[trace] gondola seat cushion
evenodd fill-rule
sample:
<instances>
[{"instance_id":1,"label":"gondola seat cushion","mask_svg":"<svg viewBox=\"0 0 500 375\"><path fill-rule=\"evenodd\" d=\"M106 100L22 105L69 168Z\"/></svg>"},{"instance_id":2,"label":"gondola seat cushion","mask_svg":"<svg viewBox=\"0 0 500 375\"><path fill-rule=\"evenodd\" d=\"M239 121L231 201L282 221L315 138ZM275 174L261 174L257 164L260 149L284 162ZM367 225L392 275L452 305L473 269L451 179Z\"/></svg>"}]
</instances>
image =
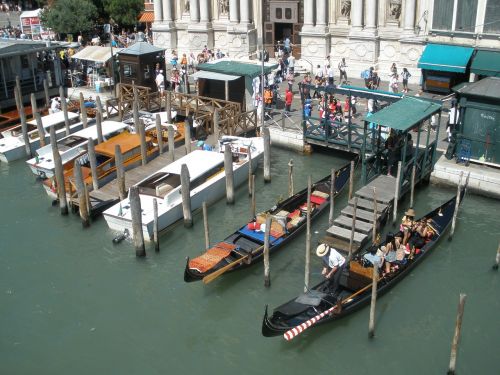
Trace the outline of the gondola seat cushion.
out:
<instances>
[{"instance_id":1,"label":"gondola seat cushion","mask_svg":"<svg viewBox=\"0 0 500 375\"><path fill-rule=\"evenodd\" d=\"M320 197L313 194L312 196L311 194L311 202L315 204L319 205L323 204L326 200L325 198Z\"/></svg>"}]
</instances>

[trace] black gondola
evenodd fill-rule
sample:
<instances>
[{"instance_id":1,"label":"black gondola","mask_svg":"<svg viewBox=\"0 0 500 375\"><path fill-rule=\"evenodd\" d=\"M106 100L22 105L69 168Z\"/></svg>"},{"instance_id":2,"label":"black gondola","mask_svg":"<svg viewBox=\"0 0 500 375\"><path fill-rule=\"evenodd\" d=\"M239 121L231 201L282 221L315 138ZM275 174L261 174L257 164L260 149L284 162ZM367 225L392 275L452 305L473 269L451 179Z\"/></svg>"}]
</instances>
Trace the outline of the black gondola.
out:
<instances>
[{"instance_id":1,"label":"black gondola","mask_svg":"<svg viewBox=\"0 0 500 375\"><path fill-rule=\"evenodd\" d=\"M255 221L245 225L198 257L191 260L187 259L184 275L184 281L189 282L203 280L206 284L224 273L238 270L249 266L263 259L264 241L264 232L255 230L262 222L268 213L274 217L281 217L282 221L273 219L271 227L269 250L270 254L294 238L306 224L307 188L286 199L267 211L258 215ZM329 207L330 200L329 196L331 188L331 176L326 176L312 185L311 206L312 204L311 220L313 220ZM350 163L336 171L335 186L335 195L339 194L349 181L350 171Z\"/></svg>"},{"instance_id":2,"label":"black gondola","mask_svg":"<svg viewBox=\"0 0 500 375\"><path fill-rule=\"evenodd\" d=\"M286 340L290 340L309 327L337 320L344 317L370 303L373 266L367 264L363 256L370 250L366 250L352 259L339 284L333 291L329 289L327 280L323 281L307 292L274 309L272 315L268 316L268 307L266 307L262 325L262 334L267 337L283 335ZM431 219L430 225L434 230L434 234L410 260L408 255L397 264L397 268L379 278L377 285L377 294L381 295L385 293L408 274L430 253L432 249L452 222L457 197L456 196L420 219ZM465 192L465 188L461 190L460 198L461 202ZM396 235L402 235L399 231Z\"/></svg>"}]
</instances>

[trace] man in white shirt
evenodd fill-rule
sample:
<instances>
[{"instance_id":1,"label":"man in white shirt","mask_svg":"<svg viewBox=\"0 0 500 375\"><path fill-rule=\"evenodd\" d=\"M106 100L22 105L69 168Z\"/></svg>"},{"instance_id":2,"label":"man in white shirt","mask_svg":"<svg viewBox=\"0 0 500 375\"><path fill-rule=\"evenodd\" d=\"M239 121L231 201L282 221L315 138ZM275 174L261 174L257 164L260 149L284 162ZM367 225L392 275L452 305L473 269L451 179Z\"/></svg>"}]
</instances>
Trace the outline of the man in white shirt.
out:
<instances>
[{"instance_id":1,"label":"man in white shirt","mask_svg":"<svg viewBox=\"0 0 500 375\"><path fill-rule=\"evenodd\" d=\"M346 262L345 258L337 251L333 248L325 244L320 244L317 248L316 252L317 256L321 257L323 261L323 267L322 274L325 278L329 280L328 286L332 292L337 288L339 284L340 278L344 269Z\"/></svg>"},{"instance_id":2,"label":"man in white shirt","mask_svg":"<svg viewBox=\"0 0 500 375\"><path fill-rule=\"evenodd\" d=\"M160 96L163 96L165 87L165 78L163 74L163 70L160 70L158 74L155 79L156 85L157 83L158 91L160 92Z\"/></svg>"},{"instance_id":3,"label":"man in white shirt","mask_svg":"<svg viewBox=\"0 0 500 375\"><path fill-rule=\"evenodd\" d=\"M288 69L289 73L294 74L295 57L291 54L290 55L287 60L288 60Z\"/></svg>"}]
</instances>

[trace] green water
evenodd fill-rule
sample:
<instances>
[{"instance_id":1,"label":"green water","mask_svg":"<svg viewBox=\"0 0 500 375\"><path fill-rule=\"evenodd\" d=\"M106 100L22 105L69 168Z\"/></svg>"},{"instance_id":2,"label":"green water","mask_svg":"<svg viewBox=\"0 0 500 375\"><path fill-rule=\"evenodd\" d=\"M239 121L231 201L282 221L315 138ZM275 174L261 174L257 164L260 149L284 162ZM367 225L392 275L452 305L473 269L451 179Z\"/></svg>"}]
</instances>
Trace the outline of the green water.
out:
<instances>
[{"instance_id":1,"label":"green water","mask_svg":"<svg viewBox=\"0 0 500 375\"><path fill-rule=\"evenodd\" d=\"M389 293L378 300L375 340L367 338L369 307L339 322L312 329L288 343L281 338L264 338L259 331L266 303L273 307L300 293L303 287L305 233L271 258L271 288L263 287L263 267L261 263L247 270L227 275L208 285L183 282L184 257L199 255L204 245L202 216L196 213L194 228L186 229L179 225L161 237L161 253L155 253L149 247L147 259L136 259L131 243L111 244L113 236L102 218L83 231L77 216L61 217L24 163L0 164L0 374L178 374L182 373L231 374L237 371L243 374L444 374L447 368L460 292L467 293L462 335L457 362L458 374L498 374L500 339L500 274L491 270L500 236L500 202L469 195L462 205L454 241L441 240L432 255ZM327 174L331 168L341 166L346 160L331 155L316 153L309 157L273 148L272 182L264 185L260 168L257 177L258 211L267 208L287 191L287 161L294 158L296 188L303 187L310 172L314 180ZM217 241L236 228L249 217L249 200L245 186L237 191L235 206L228 206L223 200L209 208L211 241ZM417 214L421 214L451 197L456 191L427 186L419 189L416 195ZM324 233L328 214L313 223L313 244ZM319 280L320 261L314 257L312 261L312 283ZM345 191L336 202L336 214L346 204Z\"/></svg>"}]
</instances>

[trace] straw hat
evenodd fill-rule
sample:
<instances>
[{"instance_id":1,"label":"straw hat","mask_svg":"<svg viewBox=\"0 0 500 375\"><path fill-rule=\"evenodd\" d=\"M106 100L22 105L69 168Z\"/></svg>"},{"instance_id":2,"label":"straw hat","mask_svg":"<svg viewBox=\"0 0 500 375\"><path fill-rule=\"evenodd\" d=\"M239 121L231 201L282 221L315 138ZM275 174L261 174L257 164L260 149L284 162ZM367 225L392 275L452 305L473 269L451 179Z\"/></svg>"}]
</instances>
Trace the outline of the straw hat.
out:
<instances>
[{"instance_id":1,"label":"straw hat","mask_svg":"<svg viewBox=\"0 0 500 375\"><path fill-rule=\"evenodd\" d=\"M408 209L405 213L406 216L410 216L414 217L416 216L415 212L413 208L409 208L411 209Z\"/></svg>"},{"instance_id":2,"label":"straw hat","mask_svg":"<svg viewBox=\"0 0 500 375\"><path fill-rule=\"evenodd\" d=\"M321 244L317 247L316 251L316 255L319 257L322 257L326 255L329 251L331 247L325 244Z\"/></svg>"}]
</instances>

